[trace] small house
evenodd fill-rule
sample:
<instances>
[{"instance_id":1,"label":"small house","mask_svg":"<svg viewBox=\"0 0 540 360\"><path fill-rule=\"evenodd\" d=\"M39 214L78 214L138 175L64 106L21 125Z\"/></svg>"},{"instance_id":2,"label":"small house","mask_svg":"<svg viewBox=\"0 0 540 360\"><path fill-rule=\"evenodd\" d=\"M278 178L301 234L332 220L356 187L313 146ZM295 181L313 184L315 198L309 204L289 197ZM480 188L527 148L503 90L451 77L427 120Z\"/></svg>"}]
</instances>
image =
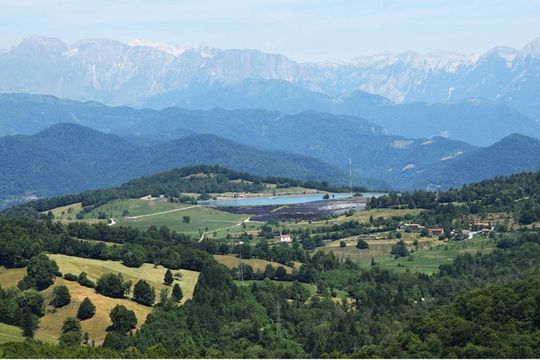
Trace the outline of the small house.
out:
<instances>
[{"instance_id":1,"label":"small house","mask_svg":"<svg viewBox=\"0 0 540 360\"><path fill-rule=\"evenodd\" d=\"M429 234L436 236L444 235L444 229L440 228L428 228Z\"/></svg>"},{"instance_id":2,"label":"small house","mask_svg":"<svg viewBox=\"0 0 540 360\"><path fill-rule=\"evenodd\" d=\"M291 238L289 234L280 234L280 242L285 242L287 243L292 242Z\"/></svg>"}]
</instances>

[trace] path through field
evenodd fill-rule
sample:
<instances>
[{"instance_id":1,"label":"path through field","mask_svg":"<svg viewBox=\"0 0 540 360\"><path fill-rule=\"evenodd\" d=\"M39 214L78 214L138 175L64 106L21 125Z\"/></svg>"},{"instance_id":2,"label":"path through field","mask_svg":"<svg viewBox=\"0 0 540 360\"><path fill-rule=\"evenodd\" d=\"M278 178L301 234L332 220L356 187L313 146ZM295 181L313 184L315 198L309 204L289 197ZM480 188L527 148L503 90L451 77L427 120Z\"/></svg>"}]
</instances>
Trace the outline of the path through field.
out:
<instances>
[{"instance_id":1,"label":"path through field","mask_svg":"<svg viewBox=\"0 0 540 360\"><path fill-rule=\"evenodd\" d=\"M159 212L141 215L135 216L130 216L124 218L126 219L137 219L145 217L154 216L169 213L181 211L193 208L199 207L202 205L192 205L194 206L190 206L182 208L170 210Z\"/></svg>"},{"instance_id":2,"label":"path through field","mask_svg":"<svg viewBox=\"0 0 540 360\"><path fill-rule=\"evenodd\" d=\"M199 240L199 242L203 241L206 234L211 232L215 232L232 228L238 227L247 222L249 222L250 218L248 218L236 224L229 226L217 229L202 233L201 237Z\"/></svg>"}]
</instances>

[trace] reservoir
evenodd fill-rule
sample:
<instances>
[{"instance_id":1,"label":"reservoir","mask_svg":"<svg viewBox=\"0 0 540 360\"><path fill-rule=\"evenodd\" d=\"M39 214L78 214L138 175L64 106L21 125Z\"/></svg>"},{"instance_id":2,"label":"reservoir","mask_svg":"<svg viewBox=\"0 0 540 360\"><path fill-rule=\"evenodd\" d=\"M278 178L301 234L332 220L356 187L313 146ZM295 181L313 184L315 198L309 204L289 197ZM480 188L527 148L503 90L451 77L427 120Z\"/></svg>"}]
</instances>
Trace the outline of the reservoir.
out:
<instances>
[{"instance_id":1,"label":"reservoir","mask_svg":"<svg viewBox=\"0 0 540 360\"><path fill-rule=\"evenodd\" d=\"M198 201L199 204L223 207L232 206L236 207L253 206L276 205L280 205L299 204L317 201L322 201L325 194L319 194L300 195L286 196L275 196L267 197L247 198L231 199ZM354 195L351 193L329 193L330 198L327 201L350 198ZM380 196L383 193L363 193L364 197Z\"/></svg>"}]
</instances>

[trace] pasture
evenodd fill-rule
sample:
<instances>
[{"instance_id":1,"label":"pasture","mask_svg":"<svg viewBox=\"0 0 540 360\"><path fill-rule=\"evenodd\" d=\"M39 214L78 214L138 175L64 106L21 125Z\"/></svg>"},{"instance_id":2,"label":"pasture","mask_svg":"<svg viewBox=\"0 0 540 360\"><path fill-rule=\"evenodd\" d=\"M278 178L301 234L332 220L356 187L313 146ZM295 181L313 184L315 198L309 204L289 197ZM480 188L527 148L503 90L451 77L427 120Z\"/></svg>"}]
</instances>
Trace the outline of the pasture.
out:
<instances>
[{"instance_id":1,"label":"pasture","mask_svg":"<svg viewBox=\"0 0 540 360\"><path fill-rule=\"evenodd\" d=\"M45 303L48 304L52 295L53 287L59 285L67 286L71 295L71 303L63 308L55 309L50 306L46 307L45 316L40 319L40 324L36 335L37 339L50 342L56 342L60 334L61 326L67 317L76 315L79 305L86 296L96 305L96 313L93 318L81 322L83 332L87 331L91 339L100 345L106 334L105 330L110 324L109 313L117 304L121 304L134 311L138 320L137 327L141 325L153 308L138 304L128 298L122 299L114 299L96 293L94 289L81 286L76 282L68 281L62 278L55 278L55 284L42 292L45 298ZM162 288L172 288L163 284L163 277L166 270L163 266L156 267L150 264L144 264L138 268L129 268L116 261L106 261L81 258L63 255L50 254L49 257L57 262L59 269L62 273L72 273L77 275L83 271L87 272L90 279L97 280L103 273L121 273L125 280L130 280L134 283L140 279L145 280L156 289L157 297ZM175 280L181 287L184 295L182 302L192 298L194 288L200 273L187 270L173 270L173 274L181 273L181 280ZM0 268L0 284L4 287L16 286L17 282L26 275L26 268L10 269ZM0 324L0 342L18 341L23 339L18 328Z\"/></svg>"},{"instance_id":2,"label":"pasture","mask_svg":"<svg viewBox=\"0 0 540 360\"><path fill-rule=\"evenodd\" d=\"M486 252L492 251L495 247L494 241L488 238L480 237L476 237L472 239L458 242L452 241L446 242L440 241L435 238L418 238L419 242L417 246L413 245L412 235L408 234L410 238L403 237L410 253L410 257L403 257L395 259L391 252L391 248L399 240L395 239L367 240L370 248L361 250L356 248L356 238L346 240L347 247L343 248L339 246L340 241L335 241L320 249L325 251L329 251L340 257L347 258L360 263L363 267L370 267L372 257L378 265L384 268L402 272L407 271L431 274L438 270L440 265L450 263L459 254L467 253Z\"/></svg>"},{"instance_id":3,"label":"pasture","mask_svg":"<svg viewBox=\"0 0 540 360\"><path fill-rule=\"evenodd\" d=\"M129 226L144 230L153 225L157 227L166 226L170 229L179 232L199 236L203 233L208 233L209 235L215 231L225 231L229 229L239 228L242 221L246 220L249 216L229 213L217 210L213 208L193 205L187 205L171 203L165 200L155 200L125 199L123 200L114 200L95 209L84 217L86 219L97 218L100 213L104 213L107 218L113 218L118 225ZM189 217L189 222L185 222L183 217Z\"/></svg>"},{"instance_id":4,"label":"pasture","mask_svg":"<svg viewBox=\"0 0 540 360\"><path fill-rule=\"evenodd\" d=\"M56 261L62 273L72 273L77 275L81 272L87 272L89 278L95 281L102 275L106 273L121 273L125 280L130 280L134 283L140 279L147 281L152 286L156 289L158 295L161 288L168 287L163 284L163 279L166 269L160 265L154 268L154 265L145 263L141 267L135 268L131 268L124 265L118 261L106 261L93 259L89 259L57 254L49 254L49 258ZM194 288L198 278L199 273L194 271L186 270L173 270L173 274L177 272L181 274L181 280L179 283L182 289L184 295L184 299L188 299L192 297Z\"/></svg>"}]
</instances>

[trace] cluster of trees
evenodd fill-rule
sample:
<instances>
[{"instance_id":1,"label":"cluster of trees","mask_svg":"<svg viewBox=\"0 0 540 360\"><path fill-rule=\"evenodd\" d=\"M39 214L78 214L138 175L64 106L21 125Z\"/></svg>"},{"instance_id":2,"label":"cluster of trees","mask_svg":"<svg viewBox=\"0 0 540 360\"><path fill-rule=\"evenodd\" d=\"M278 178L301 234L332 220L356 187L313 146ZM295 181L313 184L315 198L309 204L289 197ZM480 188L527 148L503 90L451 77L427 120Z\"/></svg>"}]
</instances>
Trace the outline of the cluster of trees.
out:
<instances>
[{"instance_id":1,"label":"cluster of trees","mask_svg":"<svg viewBox=\"0 0 540 360\"><path fill-rule=\"evenodd\" d=\"M50 221L0 215L0 265L10 268L29 265L30 259L44 251L59 254L104 260L121 260L127 266L139 266L144 262L163 265L168 268L177 269L181 267L192 270L199 271L209 262L213 261L211 255L202 249L198 242L185 235L170 231L165 226L158 229L154 226L145 231L138 230L126 227L110 227L103 224L93 224L75 223L67 225ZM38 256L29 267L28 277L24 281L26 288L36 287L41 289L51 285L54 274L58 272L58 268L54 263L42 262ZM87 239L118 243L119 245L108 246L102 242L90 242L79 239ZM92 284L84 279L78 279L82 285L92 287ZM47 271L33 271L47 266Z\"/></svg>"},{"instance_id":2,"label":"cluster of trees","mask_svg":"<svg viewBox=\"0 0 540 360\"><path fill-rule=\"evenodd\" d=\"M399 194L392 193L379 197L369 199L367 208L420 208L430 210L423 213L432 223L437 220L446 224L451 223L456 217L491 212L505 212L511 214L518 223L528 225L540 219L540 171L531 173L523 173L505 177L499 177L477 183L465 185L460 189L451 189L447 191L435 193L423 191L407 192ZM453 203L457 203L461 205L454 206Z\"/></svg>"}]
</instances>

